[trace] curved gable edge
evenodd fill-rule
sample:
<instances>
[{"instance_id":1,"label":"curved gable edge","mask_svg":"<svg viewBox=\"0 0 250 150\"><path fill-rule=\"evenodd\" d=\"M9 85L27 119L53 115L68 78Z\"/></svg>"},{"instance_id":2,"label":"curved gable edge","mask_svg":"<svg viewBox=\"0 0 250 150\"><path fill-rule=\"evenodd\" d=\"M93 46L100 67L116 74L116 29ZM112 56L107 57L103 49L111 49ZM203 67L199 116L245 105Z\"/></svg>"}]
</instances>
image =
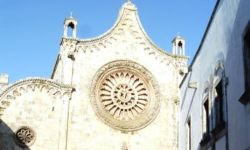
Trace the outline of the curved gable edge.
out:
<instances>
[{"instance_id":1,"label":"curved gable edge","mask_svg":"<svg viewBox=\"0 0 250 150\"><path fill-rule=\"evenodd\" d=\"M85 39L75 38L62 38L61 43L62 46L64 42L75 43L77 44L75 45L87 45L90 47L98 47L99 45L104 47L106 46L102 43L105 43L105 41L109 41L109 43L116 39L116 36L120 36L118 35L125 30L129 30L128 29L124 27L127 25L129 21L132 21L132 25L133 24L139 28L139 30L135 31L138 35L138 39L135 40L141 40L140 44L145 44L145 50L147 51L151 51L148 53L156 53L162 55L169 56L173 58L188 59L188 58L184 56L174 55L158 47L148 35L145 31L139 17L136 6L130 2L126 2L122 7L120 11L117 19L114 25L107 31L99 36L92 38ZM132 32L134 32L132 28L134 27L130 26L128 28L132 29Z\"/></svg>"}]
</instances>

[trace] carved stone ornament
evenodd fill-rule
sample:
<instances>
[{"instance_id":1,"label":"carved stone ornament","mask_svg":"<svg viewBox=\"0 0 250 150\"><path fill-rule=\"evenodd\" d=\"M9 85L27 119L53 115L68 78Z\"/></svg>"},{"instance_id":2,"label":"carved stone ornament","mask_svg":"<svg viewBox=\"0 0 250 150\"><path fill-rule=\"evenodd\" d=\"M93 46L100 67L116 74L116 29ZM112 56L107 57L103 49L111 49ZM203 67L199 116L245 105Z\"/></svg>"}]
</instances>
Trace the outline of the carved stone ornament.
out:
<instances>
[{"instance_id":1,"label":"carved stone ornament","mask_svg":"<svg viewBox=\"0 0 250 150\"><path fill-rule=\"evenodd\" d=\"M16 131L15 136L16 141L19 145L23 147L30 146L34 143L35 139L36 138L35 133L31 128L27 127L22 127L20 128Z\"/></svg>"},{"instance_id":2,"label":"carved stone ornament","mask_svg":"<svg viewBox=\"0 0 250 150\"><path fill-rule=\"evenodd\" d=\"M93 81L92 98L92 103L95 111L102 121L114 128L123 131L132 131L140 129L144 127L150 123L154 119L158 113L159 107L159 102L156 85L152 75L143 67L133 62L124 60L125 61L118 61L112 62L102 67L97 73Z\"/></svg>"}]
</instances>

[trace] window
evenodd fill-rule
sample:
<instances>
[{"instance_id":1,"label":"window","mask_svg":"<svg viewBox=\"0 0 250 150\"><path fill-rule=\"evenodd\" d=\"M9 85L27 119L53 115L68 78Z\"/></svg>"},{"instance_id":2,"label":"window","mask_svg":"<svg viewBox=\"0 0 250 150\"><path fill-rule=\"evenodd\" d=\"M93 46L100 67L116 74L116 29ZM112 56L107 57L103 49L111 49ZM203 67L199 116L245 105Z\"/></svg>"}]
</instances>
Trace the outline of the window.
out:
<instances>
[{"instance_id":1,"label":"window","mask_svg":"<svg viewBox=\"0 0 250 150\"><path fill-rule=\"evenodd\" d=\"M209 123L210 125L209 116L209 103L208 98L203 105L203 133L209 133Z\"/></svg>"},{"instance_id":2,"label":"window","mask_svg":"<svg viewBox=\"0 0 250 150\"><path fill-rule=\"evenodd\" d=\"M224 118L223 103L223 85L221 80L216 87L215 90L216 88L215 103L215 122L216 126L221 124L224 123Z\"/></svg>"},{"instance_id":3,"label":"window","mask_svg":"<svg viewBox=\"0 0 250 150\"><path fill-rule=\"evenodd\" d=\"M191 136L192 138L191 131L191 118L189 118L187 122L187 140L188 138L187 143L187 150L191 150L191 139L192 141Z\"/></svg>"},{"instance_id":4,"label":"window","mask_svg":"<svg viewBox=\"0 0 250 150\"><path fill-rule=\"evenodd\" d=\"M246 89L250 89L250 28L244 38L244 51L243 49L244 53L243 51L244 62L245 78L245 87Z\"/></svg>"},{"instance_id":5,"label":"window","mask_svg":"<svg viewBox=\"0 0 250 150\"><path fill-rule=\"evenodd\" d=\"M206 100L203 104L202 121L203 129L203 133L202 138L200 144L202 146L203 146L209 142L210 138L210 124L209 109L209 101L207 98Z\"/></svg>"},{"instance_id":6,"label":"window","mask_svg":"<svg viewBox=\"0 0 250 150\"><path fill-rule=\"evenodd\" d=\"M224 105L223 88L223 84L222 79L217 85L215 88L215 92L214 107L214 116L215 114L214 118L215 122L213 130L212 129L212 134L215 136L219 135L219 133L225 129L224 112Z\"/></svg>"},{"instance_id":7,"label":"window","mask_svg":"<svg viewBox=\"0 0 250 150\"><path fill-rule=\"evenodd\" d=\"M249 28L244 37L244 45L243 54L244 66L244 70L245 86L245 93L241 96L240 101L243 104L248 104L246 103L250 102L250 30Z\"/></svg>"},{"instance_id":8,"label":"window","mask_svg":"<svg viewBox=\"0 0 250 150\"><path fill-rule=\"evenodd\" d=\"M182 48L183 45L181 41L179 42L178 43L178 47Z\"/></svg>"}]
</instances>

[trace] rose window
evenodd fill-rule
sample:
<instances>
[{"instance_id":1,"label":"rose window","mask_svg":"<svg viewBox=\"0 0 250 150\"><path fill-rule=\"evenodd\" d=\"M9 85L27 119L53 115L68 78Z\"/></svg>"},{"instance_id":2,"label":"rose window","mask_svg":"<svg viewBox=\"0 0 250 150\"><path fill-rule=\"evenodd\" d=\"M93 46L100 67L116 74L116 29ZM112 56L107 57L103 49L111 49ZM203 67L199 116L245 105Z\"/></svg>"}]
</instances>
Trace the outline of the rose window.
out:
<instances>
[{"instance_id":1,"label":"rose window","mask_svg":"<svg viewBox=\"0 0 250 150\"><path fill-rule=\"evenodd\" d=\"M150 123L157 116L159 108L159 100L157 97L157 86L152 75L145 68L138 64L130 61L115 61L103 66L97 73L93 79L92 90L92 101L93 107L96 113L103 122L107 124L116 129L124 131L131 131L140 129L144 127Z\"/></svg>"},{"instance_id":2,"label":"rose window","mask_svg":"<svg viewBox=\"0 0 250 150\"><path fill-rule=\"evenodd\" d=\"M22 146L29 146L33 144L35 139L35 134L33 130L28 127L21 127L21 128L17 130L15 136L18 143L19 144Z\"/></svg>"},{"instance_id":3,"label":"rose window","mask_svg":"<svg viewBox=\"0 0 250 150\"><path fill-rule=\"evenodd\" d=\"M115 72L108 75L106 77L103 81L101 86L100 93L100 99L103 106L111 115L120 120L133 120L137 116L144 111L147 106L149 97L148 96L147 88L141 79L137 76L130 72L122 71L124 72Z\"/></svg>"}]
</instances>

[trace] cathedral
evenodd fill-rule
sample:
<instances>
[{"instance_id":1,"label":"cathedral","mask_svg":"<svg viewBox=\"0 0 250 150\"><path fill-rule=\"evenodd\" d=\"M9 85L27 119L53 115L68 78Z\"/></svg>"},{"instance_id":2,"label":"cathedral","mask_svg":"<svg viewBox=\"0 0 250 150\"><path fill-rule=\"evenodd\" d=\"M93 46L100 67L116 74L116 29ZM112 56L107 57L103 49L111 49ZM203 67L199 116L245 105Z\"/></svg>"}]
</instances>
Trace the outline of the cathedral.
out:
<instances>
[{"instance_id":1,"label":"cathedral","mask_svg":"<svg viewBox=\"0 0 250 150\"><path fill-rule=\"evenodd\" d=\"M79 39L77 36L77 21L71 16L65 19L63 37L60 44L60 49L52 74L51 79L37 78L30 78L19 81L4 88L1 93L0 98L0 115L1 119L0 130L0 149L7 150L31 149L38 150L99 150L103 149L108 150L163 150L167 149L178 150L178 131L179 85L184 75L187 71L187 63L188 59L185 55L185 41L179 36L175 37L172 42L173 46L173 53L171 54L157 47L150 39L147 35L142 26L139 19L136 6L131 2L126 2L120 10L117 21L111 29L102 35L91 39Z\"/></svg>"},{"instance_id":2,"label":"cathedral","mask_svg":"<svg viewBox=\"0 0 250 150\"><path fill-rule=\"evenodd\" d=\"M8 76L3 74L0 78L0 150L198 150L250 150L250 71L249 67L250 57L250 0L218 0L196 54L189 65L188 58L185 54L185 40L180 36L173 37L171 54L155 45L144 30L139 18L136 6L130 1L124 3L119 12L117 20L113 27L105 33L97 37L89 39L80 39L77 35L77 20L71 16L64 19L64 30L60 45L60 50L56 59L52 74L50 79L37 77L22 79L12 84L8 84Z\"/></svg>"}]
</instances>

